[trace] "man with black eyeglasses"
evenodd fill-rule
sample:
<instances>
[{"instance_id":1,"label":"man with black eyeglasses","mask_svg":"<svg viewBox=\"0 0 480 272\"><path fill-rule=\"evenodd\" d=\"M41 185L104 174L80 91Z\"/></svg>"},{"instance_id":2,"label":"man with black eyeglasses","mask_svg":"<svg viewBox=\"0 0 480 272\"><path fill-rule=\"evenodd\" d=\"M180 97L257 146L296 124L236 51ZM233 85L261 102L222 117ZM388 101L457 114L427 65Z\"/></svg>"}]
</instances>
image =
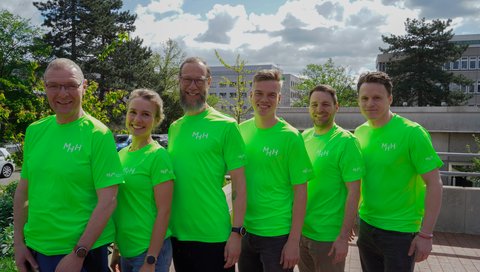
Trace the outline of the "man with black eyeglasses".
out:
<instances>
[{"instance_id":1,"label":"man with black eyeglasses","mask_svg":"<svg viewBox=\"0 0 480 272\"><path fill-rule=\"evenodd\" d=\"M116 205L117 184L123 182L121 165L116 150L113 135L105 125L82 110L82 100L87 84L80 67L69 59L56 59L49 64L44 75L44 81L48 102L55 114L33 123L27 129L24 148L24 162L14 201L14 239L16 264L19 271L66 272L108 272L108 246L114 239L114 227L110 217Z\"/></svg>"},{"instance_id":2,"label":"man with black eyeglasses","mask_svg":"<svg viewBox=\"0 0 480 272\"><path fill-rule=\"evenodd\" d=\"M244 169L245 161L245 148L238 126L234 119L228 117L209 106L206 102L211 81L210 70L205 61L195 56L187 59L181 64L179 76L180 102L185 115L170 125L169 132L169 143L168 150L171 155L176 178L171 211L170 227L172 231L172 240L174 265L177 272L186 272L207 271L211 272L224 271L235 272L235 264L238 260L241 248L241 237L244 233L243 224L246 194ZM227 173L231 175L232 185L233 220L231 220L227 203L222 187Z\"/></svg>"}]
</instances>

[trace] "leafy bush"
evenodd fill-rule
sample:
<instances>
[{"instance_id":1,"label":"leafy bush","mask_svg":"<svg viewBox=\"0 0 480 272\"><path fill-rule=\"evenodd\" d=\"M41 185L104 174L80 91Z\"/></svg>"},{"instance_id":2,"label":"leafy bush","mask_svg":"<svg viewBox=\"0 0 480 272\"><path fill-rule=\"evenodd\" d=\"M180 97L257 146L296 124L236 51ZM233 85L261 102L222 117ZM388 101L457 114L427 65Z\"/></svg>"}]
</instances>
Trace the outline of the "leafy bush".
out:
<instances>
[{"instance_id":1,"label":"leafy bush","mask_svg":"<svg viewBox=\"0 0 480 272\"><path fill-rule=\"evenodd\" d=\"M15 265L14 260L13 258L4 258L0 257L0 271L5 272L16 272L17 270Z\"/></svg>"},{"instance_id":2,"label":"leafy bush","mask_svg":"<svg viewBox=\"0 0 480 272\"><path fill-rule=\"evenodd\" d=\"M12 182L5 186L0 186L0 230L2 230L0 234L0 257L2 261L0 263L0 271L11 271L7 269L10 262L14 254L13 249L13 236L14 232L13 223L13 201L15 190L16 190L17 182Z\"/></svg>"}]
</instances>

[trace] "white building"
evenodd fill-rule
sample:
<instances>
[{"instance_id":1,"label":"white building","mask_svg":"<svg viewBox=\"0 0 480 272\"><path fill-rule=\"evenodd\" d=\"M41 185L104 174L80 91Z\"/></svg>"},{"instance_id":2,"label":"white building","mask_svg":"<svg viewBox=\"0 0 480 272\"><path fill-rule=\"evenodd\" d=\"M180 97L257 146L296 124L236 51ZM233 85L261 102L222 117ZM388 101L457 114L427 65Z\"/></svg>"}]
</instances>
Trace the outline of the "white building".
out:
<instances>
[{"instance_id":1,"label":"white building","mask_svg":"<svg viewBox=\"0 0 480 272\"><path fill-rule=\"evenodd\" d=\"M228 69L223 66L210 66L211 71L212 81L209 93L211 95L215 95L227 102L221 104L220 109L228 111L230 106L228 102L234 105L237 94L236 91L237 79L237 75L235 72ZM290 107L293 102L299 97L298 93L294 88L300 83L300 79L296 76L291 74L283 74L283 85L281 92L282 96L279 107ZM278 66L271 64L265 64L263 65L246 65L244 69L250 72L246 74L246 78L242 80L246 85L247 92L251 89L254 75L258 71L264 69L275 69L279 70L283 73L283 72ZM247 93L244 93L245 102L244 109L248 109L250 105L247 97Z\"/></svg>"}]
</instances>

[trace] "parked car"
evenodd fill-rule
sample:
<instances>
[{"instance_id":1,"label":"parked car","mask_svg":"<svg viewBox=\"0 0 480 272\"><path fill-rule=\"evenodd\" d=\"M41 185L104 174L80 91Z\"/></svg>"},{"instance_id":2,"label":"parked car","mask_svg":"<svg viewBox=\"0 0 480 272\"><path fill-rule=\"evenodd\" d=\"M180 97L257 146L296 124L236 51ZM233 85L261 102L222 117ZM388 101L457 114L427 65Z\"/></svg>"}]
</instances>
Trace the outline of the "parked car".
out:
<instances>
[{"instance_id":1,"label":"parked car","mask_svg":"<svg viewBox=\"0 0 480 272\"><path fill-rule=\"evenodd\" d=\"M152 136L153 140L157 141L159 144L165 148L169 147L168 146L168 134L152 134Z\"/></svg>"},{"instance_id":2,"label":"parked car","mask_svg":"<svg viewBox=\"0 0 480 272\"><path fill-rule=\"evenodd\" d=\"M119 134L115 136L116 147L118 151L129 145L132 141L132 136L127 134ZM152 138L165 148L169 147L168 146L168 134L152 134Z\"/></svg>"},{"instance_id":3,"label":"parked car","mask_svg":"<svg viewBox=\"0 0 480 272\"><path fill-rule=\"evenodd\" d=\"M131 135L125 134L117 134L116 136L115 134L115 139L117 152L127 146L132 142L132 138Z\"/></svg>"},{"instance_id":4,"label":"parked car","mask_svg":"<svg viewBox=\"0 0 480 272\"><path fill-rule=\"evenodd\" d=\"M9 160L10 153L8 152L6 148L0 148L0 178L8 178L12 175L15 170L15 165L13 161Z\"/></svg>"}]
</instances>

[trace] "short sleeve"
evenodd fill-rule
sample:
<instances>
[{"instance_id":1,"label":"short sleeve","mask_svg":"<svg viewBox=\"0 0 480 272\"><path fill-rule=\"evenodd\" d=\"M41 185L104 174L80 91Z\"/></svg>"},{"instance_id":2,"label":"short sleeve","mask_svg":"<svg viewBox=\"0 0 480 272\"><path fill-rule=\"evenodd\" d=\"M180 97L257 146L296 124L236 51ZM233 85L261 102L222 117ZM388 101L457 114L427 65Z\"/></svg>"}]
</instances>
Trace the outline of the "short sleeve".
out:
<instances>
[{"instance_id":1,"label":"short sleeve","mask_svg":"<svg viewBox=\"0 0 480 272\"><path fill-rule=\"evenodd\" d=\"M233 122L228 124L225 135L225 142L223 152L224 150L224 159L226 163L228 172L229 171L245 166L246 163L245 146L243 139L240 133L238 124Z\"/></svg>"},{"instance_id":2,"label":"short sleeve","mask_svg":"<svg viewBox=\"0 0 480 272\"><path fill-rule=\"evenodd\" d=\"M95 188L99 189L122 183L123 183L122 169L118 154L116 150L114 139L110 130L104 133L98 131L94 132L91 154L92 158L91 162L92 172Z\"/></svg>"},{"instance_id":3,"label":"short sleeve","mask_svg":"<svg viewBox=\"0 0 480 272\"><path fill-rule=\"evenodd\" d=\"M153 164L151 168L152 185L154 186L167 181L176 179L174 174L172 162L170 156L165 148L160 148L155 151Z\"/></svg>"},{"instance_id":4,"label":"short sleeve","mask_svg":"<svg viewBox=\"0 0 480 272\"><path fill-rule=\"evenodd\" d=\"M424 174L433 170L441 167L443 164L442 160L439 157L433 147L431 139L429 133L422 127L414 127L411 132L409 140L410 148L410 155L413 164L419 174Z\"/></svg>"},{"instance_id":5,"label":"short sleeve","mask_svg":"<svg viewBox=\"0 0 480 272\"><path fill-rule=\"evenodd\" d=\"M288 151L288 162L290 181L293 185L305 183L306 181L314 178L314 174L312 165L305 147L302 135L298 134L293 137L292 142Z\"/></svg>"}]
</instances>

